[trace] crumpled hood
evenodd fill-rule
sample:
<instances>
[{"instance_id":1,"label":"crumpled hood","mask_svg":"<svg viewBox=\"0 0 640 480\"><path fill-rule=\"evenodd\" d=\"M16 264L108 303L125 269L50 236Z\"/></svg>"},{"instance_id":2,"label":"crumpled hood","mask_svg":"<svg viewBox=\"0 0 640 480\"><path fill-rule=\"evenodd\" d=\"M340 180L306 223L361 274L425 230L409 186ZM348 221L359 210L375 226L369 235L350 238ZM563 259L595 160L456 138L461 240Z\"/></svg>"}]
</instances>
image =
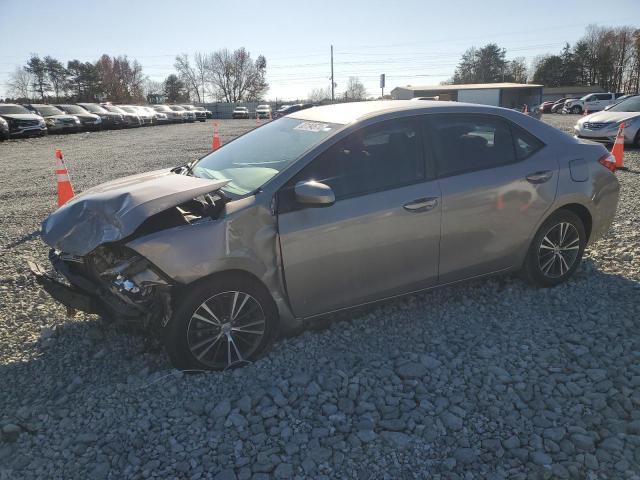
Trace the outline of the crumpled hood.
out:
<instances>
[{"instance_id":1,"label":"crumpled hood","mask_svg":"<svg viewBox=\"0 0 640 480\"><path fill-rule=\"evenodd\" d=\"M624 121L628 120L628 119L640 116L640 112L624 112L600 111L586 116L580 119L579 122L581 124L585 122L604 123Z\"/></svg>"},{"instance_id":2,"label":"crumpled hood","mask_svg":"<svg viewBox=\"0 0 640 480\"><path fill-rule=\"evenodd\" d=\"M42 224L42 238L48 245L69 254L84 256L103 243L118 241L130 235L149 217L199 196L215 191L226 184L229 180L212 180L172 173L169 168L127 177L102 184L87 190L74 198L50 215Z\"/></svg>"}]
</instances>

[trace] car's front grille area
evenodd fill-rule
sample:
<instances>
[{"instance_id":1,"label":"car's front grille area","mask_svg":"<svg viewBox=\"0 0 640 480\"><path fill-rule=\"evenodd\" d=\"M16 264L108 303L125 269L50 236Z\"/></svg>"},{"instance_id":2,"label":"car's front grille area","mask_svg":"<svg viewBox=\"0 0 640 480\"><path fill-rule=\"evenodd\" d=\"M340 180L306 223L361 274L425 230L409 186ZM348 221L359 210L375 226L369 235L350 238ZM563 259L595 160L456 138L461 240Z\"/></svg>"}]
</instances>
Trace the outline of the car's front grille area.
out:
<instances>
[{"instance_id":1,"label":"car's front grille area","mask_svg":"<svg viewBox=\"0 0 640 480\"><path fill-rule=\"evenodd\" d=\"M603 128L612 125L612 122L586 122L582 125L585 129L594 130L602 129Z\"/></svg>"},{"instance_id":2,"label":"car's front grille area","mask_svg":"<svg viewBox=\"0 0 640 480\"><path fill-rule=\"evenodd\" d=\"M20 119L15 121L16 126L19 127L23 127L36 126L40 123L39 122L38 120L22 120Z\"/></svg>"}]
</instances>

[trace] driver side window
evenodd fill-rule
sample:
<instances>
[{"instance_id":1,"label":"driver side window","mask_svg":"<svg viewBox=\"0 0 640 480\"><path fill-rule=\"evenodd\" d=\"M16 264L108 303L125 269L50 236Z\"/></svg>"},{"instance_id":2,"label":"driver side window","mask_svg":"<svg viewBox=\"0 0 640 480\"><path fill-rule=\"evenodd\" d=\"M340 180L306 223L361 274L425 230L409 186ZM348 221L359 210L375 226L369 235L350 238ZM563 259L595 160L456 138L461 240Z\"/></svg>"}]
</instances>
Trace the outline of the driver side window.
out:
<instances>
[{"instance_id":1,"label":"driver side window","mask_svg":"<svg viewBox=\"0 0 640 480\"><path fill-rule=\"evenodd\" d=\"M387 121L358 130L338 142L322 153L292 179L285 188L281 200L281 206L293 200L293 187L297 182L315 180L331 187L337 200L362 195L423 181L425 177L425 169L421 139L418 132L418 126L414 120L402 120Z\"/></svg>"}]
</instances>

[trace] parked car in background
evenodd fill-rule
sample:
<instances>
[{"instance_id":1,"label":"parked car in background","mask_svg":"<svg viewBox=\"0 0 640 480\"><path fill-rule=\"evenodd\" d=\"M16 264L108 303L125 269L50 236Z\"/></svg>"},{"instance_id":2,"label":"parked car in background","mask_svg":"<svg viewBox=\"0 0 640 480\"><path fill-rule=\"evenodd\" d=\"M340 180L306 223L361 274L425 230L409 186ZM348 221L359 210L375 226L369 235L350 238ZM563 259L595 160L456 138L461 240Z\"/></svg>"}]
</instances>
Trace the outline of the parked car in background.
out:
<instances>
[{"instance_id":1,"label":"parked car in background","mask_svg":"<svg viewBox=\"0 0 640 480\"><path fill-rule=\"evenodd\" d=\"M615 103L609 105L603 110L608 110L615 105L629 98L637 96L639 94L627 94L618 98Z\"/></svg>"},{"instance_id":2,"label":"parked car in background","mask_svg":"<svg viewBox=\"0 0 640 480\"><path fill-rule=\"evenodd\" d=\"M181 113L182 115L183 122L187 122L191 123L195 122L196 118L195 113L190 111L179 105L169 105L169 108L173 110Z\"/></svg>"},{"instance_id":3,"label":"parked car in background","mask_svg":"<svg viewBox=\"0 0 640 480\"><path fill-rule=\"evenodd\" d=\"M207 113L203 110L198 110L195 106L191 105L181 105L185 110L194 114L196 120L201 122L205 122L207 118Z\"/></svg>"},{"instance_id":4,"label":"parked car in background","mask_svg":"<svg viewBox=\"0 0 640 480\"><path fill-rule=\"evenodd\" d=\"M623 95L622 93L592 93L584 96L576 100L570 100L566 102L563 107L563 112L567 113L580 114L586 110L590 113L603 110L609 105L615 103L617 99Z\"/></svg>"},{"instance_id":5,"label":"parked car in background","mask_svg":"<svg viewBox=\"0 0 640 480\"><path fill-rule=\"evenodd\" d=\"M201 106L195 106L194 108L199 111L204 111L207 119L209 119L213 118L213 113L209 110Z\"/></svg>"},{"instance_id":6,"label":"parked car in background","mask_svg":"<svg viewBox=\"0 0 640 480\"><path fill-rule=\"evenodd\" d=\"M7 121L2 117L0 117L0 141L8 140L9 136L9 125Z\"/></svg>"},{"instance_id":7,"label":"parked car in background","mask_svg":"<svg viewBox=\"0 0 640 480\"><path fill-rule=\"evenodd\" d=\"M239 106L235 107L232 113L232 118L235 119L248 119L250 118L250 114L247 107L243 107Z\"/></svg>"},{"instance_id":8,"label":"parked car in background","mask_svg":"<svg viewBox=\"0 0 640 480\"><path fill-rule=\"evenodd\" d=\"M151 107L146 105L144 106L138 106L144 110L153 117L154 124L166 124L170 122L170 121L166 113L156 111Z\"/></svg>"},{"instance_id":9,"label":"parked car in background","mask_svg":"<svg viewBox=\"0 0 640 480\"><path fill-rule=\"evenodd\" d=\"M44 118L38 115L21 105L15 104L0 104L0 116L9 124L9 137L30 136L43 136L47 134L47 127Z\"/></svg>"},{"instance_id":10,"label":"parked car in background","mask_svg":"<svg viewBox=\"0 0 640 480\"><path fill-rule=\"evenodd\" d=\"M165 114L170 122L176 123L180 123L184 121L184 116L182 112L174 110L170 108L166 105L153 105L153 109L158 112Z\"/></svg>"},{"instance_id":11,"label":"parked car in background","mask_svg":"<svg viewBox=\"0 0 640 480\"><path fill-rule=\"evenodd\" d=\"M256 109L256 116L260 119L268 119L272 117L271 109L270 105L266 104L261 104L263 105L258 105Z\"/></svg>"},{"instance_id":12,"label":"parked car in background","mask_svg":"<svg viewBox=\"0 0 640 480\"><path fill-rule=\"evenodd\" d=\"M142 122L140 118L137 114L129 112L117 106L110 104L102 104L103 107L110 112L120 114L124 120L124 126L128 128L134 128L142 126Z\"/></svg>"},{"instance_id":13,"label":"parked car in background","mask_svg":"<svg viewBox=\"0 0 640 480\"><path fill-rule=\"evenodd\" d=\"M541 113L551 113L551 109L552 107L555 103L555 101L546 101L542 103L541 102L540 107Z\"/></svg>"},{"instance_id":14,"label":"parked car in background","mask_svg":"<svg viewBox=\"0 0 640 480\"><path fill-rule=\"evenodd\" d=\"M153 125L154 121L154 115L150 113L146 110L139 106L135 105L119 105L119 107L128 112L137 115L140 119L142 126L149 126Z\"/></svg>"},{"instance_id":15,"label":"parked car in background","mask_svg":"<svg viewBox=\"0 0 640 480\"><path fill-rule=\"evenodd\" d=\"M316 106L312 103L299 103L301 104L284 105L279 108L274 114L274 118L279 118L294 112L310 108Z\"/></svg>"},{"instance_id":16,"label":"parked car in background","mask_svg":"<svg viewBox=\"0 0 640 480\"><path fill-rule=\"evenodd\" d=\"M79 118L75 116L67 114L54 106L45 104L24 104L23 106L28 109L44 118L47 126L48 133L71 133L78 132L81 126Z\"/></svg>"},{"instance_id":17,"label":"parked car in background","mask_svg":"<svg viewBox=\"0 0 640 480\"><path fill-rule=\"evenodd\" d=\"M561 113L565 103L570 100L575 100L576 98L571 97L569 98L563 98L555 101L552 107L551 108L551 113Z\"/></svg>"},{"instance_id":18,"label":"parked car in background","mask_svg":"<svg viewBox=\"0 0 640 480\"><path fill-rule=\"evenodd\" d=\"M619 191L612 156L602 145L577 140L551 126L509 109L444 102L373 101L339 104L298 111L246 133L187 166L157 170L109 182L81 193L43 221L41 237L51 248L50 262L71 284L63 286L32 262L30 267L36 279L56 300L71 308L152 326L163 342L175 368L224 370L252 362L268 349L280 331L296 331L310 318L407 294L493 274L519 271L533 286L552 287L569 280L580 265L585 246L606 234L617 209Z\"/></svg>"},{"instance_id":19,"label":"parked car in background","mask_svg":"<svg viewBox=\"0 0 640 480\"><path fill-rule=\"evenodd\" d=\"M67 114L77 117L80 121L80 129L87 130L97 130L101 129L103 124L102 119L99 115L90 113L80 106L71 104L56 104L55 107Z\"/></svg>"},{"instance_id":20,"label":"parked car in background","mask_svg":"<svg viewBox=\"0 0 640 480\"><path fill-rule=\"evenodd\" d=\"M631 144L640 147L640 96L631 96L621 102L614 105L605 111L595 113L580 118L574 128L575 133L577 137L607 143L613 143L622 122L624 122L624 143Z\"/></svg>"},{"instance_id":21,"label":"parked car in background","mask_svg":"<svg viewBox=\"0 0 640 480\"><path fill-rule=\"evenodd\" d=\"M124 116L121 112L111 112L100 105L95 103L77 103L76 105L80 106L88 112L98 115L102 120L102 128L108 129L117 128L123 128L127 126L127 122Z\"/></svg>"}]
</instances>

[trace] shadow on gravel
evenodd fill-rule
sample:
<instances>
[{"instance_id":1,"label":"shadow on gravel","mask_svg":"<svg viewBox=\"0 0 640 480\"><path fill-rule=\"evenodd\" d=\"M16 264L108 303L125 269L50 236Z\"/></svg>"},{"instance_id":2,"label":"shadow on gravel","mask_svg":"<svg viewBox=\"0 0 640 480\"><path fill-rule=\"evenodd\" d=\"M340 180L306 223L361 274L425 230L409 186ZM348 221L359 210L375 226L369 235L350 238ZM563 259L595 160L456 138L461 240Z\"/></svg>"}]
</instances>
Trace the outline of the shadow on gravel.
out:
<instances>
[{"instance_id":1,"label":"shadow on gravel","mask_svg":"<svg viewBox=\"0 0 640 480\"><path fill-rule=\"evenodd\" d=\"M23 236L17 240L8 244L3 247L6 249L10 249L28 242L36 239L40 237L41 233L42 232L38 229L28 234Z\"/></svg>"}]
</instances>

